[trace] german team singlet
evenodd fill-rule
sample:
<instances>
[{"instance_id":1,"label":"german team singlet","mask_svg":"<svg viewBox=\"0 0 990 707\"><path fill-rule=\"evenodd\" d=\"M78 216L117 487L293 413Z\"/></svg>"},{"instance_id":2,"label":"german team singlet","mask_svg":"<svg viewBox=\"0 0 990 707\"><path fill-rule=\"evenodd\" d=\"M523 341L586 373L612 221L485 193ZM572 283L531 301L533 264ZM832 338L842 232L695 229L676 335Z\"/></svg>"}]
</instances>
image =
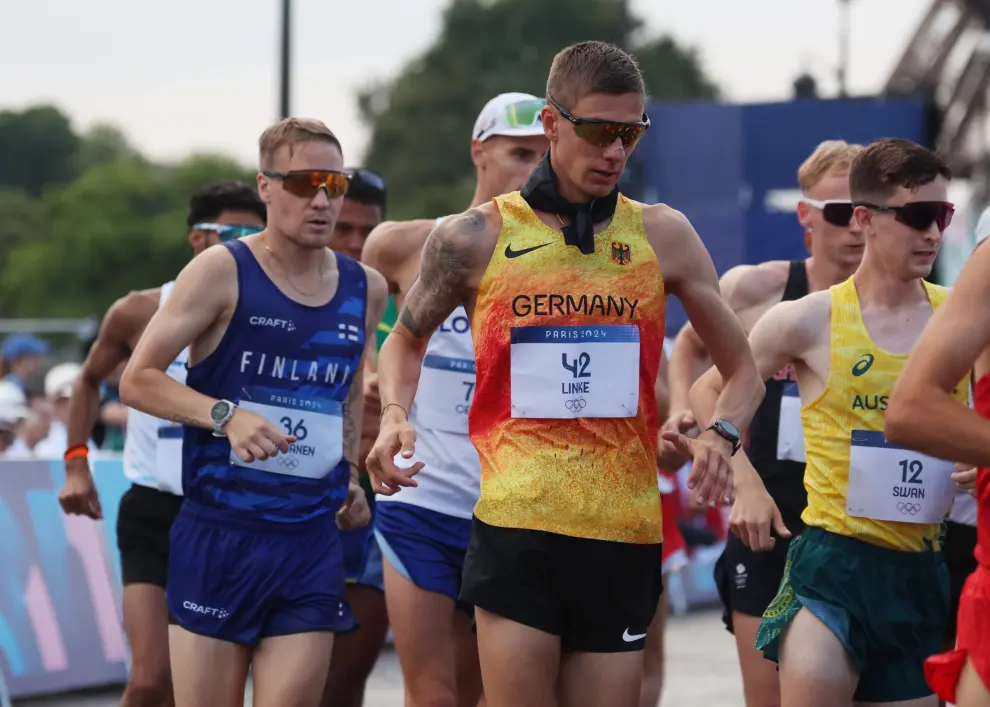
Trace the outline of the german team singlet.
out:
<instances>
[{"instance_id":1,"label":"german team singlet","mask_svg":"<svg viewBox=\"0 0 990 707\"><path fill-rule=\"evenodd\" d=\"M888 399L909 355L884 351L872 341L864 323L855 283L852 278L831 288L831 349L829 379L821 395L802 409L807 461L805 480L809 503L802 516L806 525L896 550L921 551L937 546L941 524L956 494L952 464L887 442L883 432ZM948 292L946 288L924 282L933 311L939 307ZM969 397L969 375L954 390L955 399L967 405Z\"/></svg>"},{"instance_id":2,"label":"german team singlet","mask_svg":"<svg viewBox=\"0 0 990 707\"><path fill-rule=\"evenodd\" d=\"M538 530L576 537L645 544L662 542L662 516L656 481L657 420L654 389L661 356L665 322L664 286L657 258L645 235L641 205L620 195L611 224L596 236L595 253L588 255L565 243L561 232L544 224L516 191L494 199L504 225L479 288L471 325L477 365L477 385L470 415L470 435L481 461L481 496L474 513L482 522L496 526Z\"/></svg>"},{"instance_id":3,"label":"german team singlet","mask_svg":"<svg viewBox=\"0 0 990 707\"><path fill-rule=\"evenodd\" d=\"M364 351L367 284L363 266L343 254L335 254L339 276L336 293L324 306L308 306L291 300L271 281L244 240L225 243L237 263L238 303L218 349L188 369L187 386L208 396L235 402L240 408L261 415L297 439L286 452L267 459L245 462L233 451L227 438L197 427L185 427L183 481L187 503L269 526L273 523L302 523L336 511L346 498L350 470L343 449L343 408Z\"/></svg>"}]
</instances>

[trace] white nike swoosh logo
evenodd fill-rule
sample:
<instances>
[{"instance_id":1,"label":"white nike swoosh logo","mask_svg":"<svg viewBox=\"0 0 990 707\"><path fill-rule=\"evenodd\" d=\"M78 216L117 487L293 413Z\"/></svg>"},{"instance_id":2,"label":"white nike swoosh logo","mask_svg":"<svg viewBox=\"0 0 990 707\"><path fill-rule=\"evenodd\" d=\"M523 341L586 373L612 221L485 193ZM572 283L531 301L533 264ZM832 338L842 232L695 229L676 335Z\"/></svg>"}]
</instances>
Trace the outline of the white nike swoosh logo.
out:
<instances>
[{"instance_id":1,"label":"white nike swoosh logo","mask_svg":"<svg viewBox=\"0 0 990 707\"><path fill-rule=\"evenodd\" d=\"M630 635L628 627L624 632L622 637L625 642L634 642L643 639L648 635L646 633L635 635Z\"/></svg>"}]
</instances>

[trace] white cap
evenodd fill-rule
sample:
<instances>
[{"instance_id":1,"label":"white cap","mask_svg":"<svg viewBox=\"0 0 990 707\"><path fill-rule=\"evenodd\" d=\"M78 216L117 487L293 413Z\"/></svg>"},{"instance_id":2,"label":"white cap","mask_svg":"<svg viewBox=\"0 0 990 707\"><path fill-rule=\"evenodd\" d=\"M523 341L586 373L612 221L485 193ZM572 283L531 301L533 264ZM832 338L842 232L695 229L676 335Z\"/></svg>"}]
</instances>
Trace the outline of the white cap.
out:
<instances>
[{"instance_id":1,"label":"white cap","mask_svg":"<svg viewBox=\"0 0 990 707\"><path fill-rule=\"evenodd\" d=\"M19 421L26 418L28 413L26 398L20 387L15 383L8 381L0 381L0 429L6 429L11 427Z\"/></svg>"},{"instance_id":2,"label":"white cap","mask_svg":"<svg viewBox=\"0 0 990 707\"><path fill-rule=\"evenodd\" d=\"M490 100L484 107L476 120L472 134L472 138L483 142L494 135L513 136L529 136L544 135L540 113L545 100L531 94L515 92L501 94Z\"/></svg>"},{"instance_id":3,"label":"white cap","mask_svg":"<svg viewBox=\"0 0 990 707\"><path fill-rule=\"evenodd\" d=\"M979 243L990 237L990 207L987 207L981 214L975 227L974 234L976 243Z\"/></svg>"},{"instance_id":4,"label":"white cap","mask_svg":"<svg viewBox=\"0 0 990 707\"><path fill-rule=\"evenodd\" d=\"M74 383L80 374L82 369L80 365L76 363L64 363L55 366L49 370L45 377L44 388L46 397L53 400L57 399L70 397Z\"/></svg>"}]
</instances>

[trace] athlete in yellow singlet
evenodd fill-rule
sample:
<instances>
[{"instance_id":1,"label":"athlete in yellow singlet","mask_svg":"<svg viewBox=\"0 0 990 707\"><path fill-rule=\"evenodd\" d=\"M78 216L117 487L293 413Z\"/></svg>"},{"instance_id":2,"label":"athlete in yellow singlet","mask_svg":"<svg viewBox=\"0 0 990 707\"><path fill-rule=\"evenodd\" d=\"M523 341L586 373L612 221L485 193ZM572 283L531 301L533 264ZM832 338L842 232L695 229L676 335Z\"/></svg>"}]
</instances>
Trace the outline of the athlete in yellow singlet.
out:
<instances>
[{"instance_id":1,"label":"athlete in yellow singlet","mask_svg":"<svg viewBox=\"0 0 990 707\"><path fill-rule=\"evenodd\" d=\"M860 703L938 704L924 680L923 660L939 650L948 610L948 577L938 549L940 524L955 497L952 464L887 443L883 434L887 402L906 359L947 290L922 280L929 274L954 208L946 200L949 170L935 154L907 140L885 139L866 147L853 161L849 179L855 217L867 240L863 261L851 279L824 291L773 307L753 329L749 340L761 374L769 375L790 363L796 366L806 444L808 506L801 517L808 528L791 542L781 591L763 616L756 645L780 665L781 707L845 707ZM771 526L781 538L791 535L753 468L741 453L735 460L736 495L730 520L731 529L753 550L768 550L775 542ZM692 403L699 417L709 412L722 384L716 371L709 371L691 390ZM956 387L956 399L967 400L968 379Z\"/></svg>"},{"instance_id":2,"label":"athlete in yellow singlet","mask_svg":"<svg viewBox=\"0 0 990 707\"><path fill-rule=\"evenodd\" d=\"M693 458L698 494L713 503L726 497L730 456L738 445L736 426L748 424L764 390L739 322L720 296L712 260L686 218L666 205L644 206L620 195L616 186L628 156L648 127L642 77L633 59L614 45L586 41L559 52L551 68L541 122L551 148L522 189L442 222L426 240L418 278L405 297L399 320L381 350L378 369L383 410L380 435L367 462L379 493L393 494L413 485L420 463L400 471L392 457L412 458L416 434L407 419L429 335L462 302L471 320L477 375L469 431L481 459L482 481L464 568L460 600L474 606L487 707L638 707L643 669L643 646L662 588L662 521L656 475L658 417L653 393L662 351L665 294L677 295L728 381L714 413L715 423L695 440L665 432L664 442Z\"/></svg>"}]
</instances>

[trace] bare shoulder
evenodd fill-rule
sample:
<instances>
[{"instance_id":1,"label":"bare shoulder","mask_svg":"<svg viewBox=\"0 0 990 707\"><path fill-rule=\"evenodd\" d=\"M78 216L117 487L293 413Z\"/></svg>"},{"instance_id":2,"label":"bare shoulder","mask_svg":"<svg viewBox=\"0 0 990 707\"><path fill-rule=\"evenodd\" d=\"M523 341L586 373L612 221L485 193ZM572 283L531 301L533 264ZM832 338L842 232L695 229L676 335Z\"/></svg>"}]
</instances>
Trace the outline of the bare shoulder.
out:
<instances>
[{"instance_id":1,"label":"bare shoulder","mask_svg":"<svg viewBox=\"0 0 990 707\"><path fill-rule=\"evenodd\" d=\"M725 272L720 281L721 292L734 310L748 309L780 301L787 283L790 266L788 261L769 261L755 265L739 265Z\"/></svg>"},{"instance_id":2,"label":"bare shoulder","mask_svg":"<svg viewBox=\"0 0 990 707\"><path fill-rule=\"evenodd\" d=\"M410 256L420 252L429 234L437 223L433 219L418 219L410 221L387 221L380 224L371 231L363 247L362 260L378 270L388 270L407 261Z\"/></svg>"},{"instance_id":3,"label":"bare shoulder","mask_svg":"<svg viewBox=\"0 0 990 707\"><path fill-rule=\"evenodd\" d=\"M796 347L809 348L829 336L831 315L831 294L829 290L812 293L800 299L782 302L775 305L760 319L759 326L770 335L788 340Z\"/></svg>"},{"instance_id":4,"label":"bare shoulder","mask_svg":"<svg viewBox=\"0 0 990 707\"><path fill-rule=\"evenodd\" d=\"M132 347L158 309L161 293L160 287L152 289L132 291L117 300L108 310L102 323L99 336L106 341L110 341Z\"/></svg>"},{"instance_id":5,"label":"bare shoulder","mask_svg":"<svg viewBox=\"0 0 990 707\"><path fill-rule=\"evenodd\" d=\"M662 275L672 284L683 277L691 277L696 274L698 266L704 261L714 274L714 268L699 236L690 222L684 214L665 204L643 205L642 215L645 234L660 264Z\"/></svg>"},{"instance_id":6,"label":"bare shoulder","mask_svg":"<svg viewBox=\"0 0 990 707\"><path fill-rule=\"evenodd\" d=\"M501 230L502 220L497 208L491 201L457 215L446 218L431 232L423 248L422 271L439 268L449 273L456 272L464 278L463 283L469 287L475 287L486 269Z\"/></svg>"},{"instance_id":7,"label":"bare shoulder","mask_svg":"<svg viewBox=\"0 0 990 707\"><path fill-rule=\"evenodd\" d=\"M237 274L237 265L233 255L228 248L218 244L208 248L190 261L177 276L174 289L166 302L166 306L175 301L184 304L189 296L200 297L205 293L210 295L210 301L215 301L221 294L229 291L236 292ZM241 240L248 242L257 239L257 236L249 236Z\"/></svg>"},{"instance_id":8,"label":"bare shoulder","mask_svg":"<svg viewBox=\"0 0 990 707\"><path fill-rule=\"evenodd\" d=\"M368 300L375 306L379 306L383 307L389 296L388 283L383 275L373 268L362 263L361 265L365 273L368 287Z\"/></svg>"}]
</instances>

